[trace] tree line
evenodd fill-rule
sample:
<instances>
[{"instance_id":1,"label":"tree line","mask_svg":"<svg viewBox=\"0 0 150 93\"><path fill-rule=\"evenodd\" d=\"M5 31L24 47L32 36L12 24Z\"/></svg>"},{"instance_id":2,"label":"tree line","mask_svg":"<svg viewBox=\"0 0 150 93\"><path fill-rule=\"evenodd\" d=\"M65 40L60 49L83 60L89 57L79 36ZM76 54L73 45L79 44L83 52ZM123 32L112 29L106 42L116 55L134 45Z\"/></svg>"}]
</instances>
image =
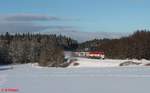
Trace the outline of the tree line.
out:
<instances>
[{"instance_id":1,"label":"tree line","mask_svg":"<svg viewBox=\"0 0 150 93\"><path fill-rule=\"evenodd\" d=\"M107 58L120 59L128 59L126 58L133 59L150 59L150 31L146 30L137 30L137 31L133 33L133 34L126 37L124 37L117 39L96 39L79 44L79 46L77 50L78 51L87 51L85 50L92 51L104 51Z\"/></svg>"},{"instance_id":2,"label":"tree line","mask_svg":"<svg viewBox=\"0 0 150 93\"><path fill-rule=\"evenodd\" d=\"M133 58L140 59L150 59L150 31L144 30L138 30L131 35L117 39L96 39L84 42L79 44L77 41L65 36L60 35L48 34L39 34L25 33L19 34L21 33L12 34L8 33L2 34L0 36L0 65L5 64L21 64L26 63L37 62L42 66L56 67L64 63L64 51L104 51L106 56L106 58L121 59L128 59L126 58L133 59Z\"/></svg>"},{"instance_id":3,"label":"tree line","mask_svg":"<svg viewBox=\"0 0 150 93\"><path fill-rule=\"evenodd\" d=\"M64 62L64 50L71 50L76 49L77 45L78 47L77 41L65 36L59 35L58 36L56 35L50 34L52 35L44 34L39 34L25 33L21 33L11 34L7 32L8 33L2 34L0 36L0 64L20 64L33 62L37 62L42 66L50 66L50 67L54 66L54 67L58 66Z\"/></svg>"}]
</instances>

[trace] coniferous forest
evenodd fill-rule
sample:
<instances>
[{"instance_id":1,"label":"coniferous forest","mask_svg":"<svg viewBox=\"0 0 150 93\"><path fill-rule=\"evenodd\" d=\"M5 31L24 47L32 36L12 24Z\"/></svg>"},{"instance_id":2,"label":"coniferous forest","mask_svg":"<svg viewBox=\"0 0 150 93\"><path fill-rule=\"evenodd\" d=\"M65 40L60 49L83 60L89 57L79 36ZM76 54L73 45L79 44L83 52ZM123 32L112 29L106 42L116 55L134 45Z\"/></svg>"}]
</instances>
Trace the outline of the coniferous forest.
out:
<instances>
[{"instance_id":1,"label":"coniferous forest","mask_svg":"<svg viewBox=\"0 0 150 93\"><path fill-rule=\"evenodd\" d=\"M138 30L131 35L117 39L110 39L104 38L106 39L96 39L88 41L82 43L78 43L77 41L65 36L59 35L37 34L25 33L19 34L21 33L12 34L8 33L2 34L0 36L0 65L5 64L22 64L26 63L37 62L42 66L56 67L64 63L64 51L104 51L105 53L106 58L119 59L134 59L132 58L139 59L150 59L150 31L142 30Z\"/></svg>"},{"instance_id":2,"label":"coniferous forest","mask_svg":"<svg viewBox=\"0 0 150 93\"><path fill-rule=\"evenodd\" d=\"M102 51L104 51L106 56L106 58L121 59L135 59L133 58L138 59L148 59L149 61L150 57L150 31L144 30L139 30L135 32L131 35L126 37L124 37L117 39L97 39L85 42L80 44L78 48L78 51L82 51L86 49L90 50L91 51L97 50Z\"/></svg>"},{"instance_id":3,"label":"coniferous forest","mask_svg":"<svg viewBox=\"0 0 150 93\"><path fill-rule=\"evenodd\" d=\"M0 64L20 64L33 62L37 62L42 66L48 66L52 67L53 66L55 67L64 62L64 50L71 50L76 49L77 45L77 41L74 40L68 37L63 36L59 35L60 36L52 35L47 35L37 34L25 33L21 34L17 33L12 35L7 32L6 34L2 35L0 35Z\"/></svg>"}]
</instances>

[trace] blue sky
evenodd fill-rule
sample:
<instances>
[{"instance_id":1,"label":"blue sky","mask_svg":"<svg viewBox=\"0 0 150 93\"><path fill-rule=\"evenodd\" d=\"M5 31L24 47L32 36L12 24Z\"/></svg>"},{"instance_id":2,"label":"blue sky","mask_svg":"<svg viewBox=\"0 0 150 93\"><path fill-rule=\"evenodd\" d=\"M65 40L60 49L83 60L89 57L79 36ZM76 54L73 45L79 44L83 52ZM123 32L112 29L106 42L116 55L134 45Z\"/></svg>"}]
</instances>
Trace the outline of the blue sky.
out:
<instances>
[{"instance_id":1,"label":"blue sky","mask_svg":"<svg viewBox=\"0 0 150 93\"><path fill-rule=\"evenodd\" d=\"M25 28L29 27L29 29L33 27L34 29L28 30L30 31L34 30L41 31L49 31L55 29L72 30L92 32L129 32L129 33L134 31L138 29L149 29L150 27L150 11L149 13L150 7L150 1L148 0L0 0L0 12L1 18L0 27L3 27L4 31L9 31L10 30L6 27L11 25L11 27L16 29L17 26L21 24L21 28L25 27ZM12 21L4 20L5 19L12 17L16 19L12 20L17 25L13 26L9 23L12 23ZM25 19L28 18L28 21L24 20L18 21L18 15L20 19L21 18ZM55 16L56 20L51 20L50 18ZM47 19L43 20L43 17ZM5 27L8 29L5 30L4 26ZM35 20L30 20L33 18ZM30 26L26 24L31 24Z\"/></svg>"}]
</instances>

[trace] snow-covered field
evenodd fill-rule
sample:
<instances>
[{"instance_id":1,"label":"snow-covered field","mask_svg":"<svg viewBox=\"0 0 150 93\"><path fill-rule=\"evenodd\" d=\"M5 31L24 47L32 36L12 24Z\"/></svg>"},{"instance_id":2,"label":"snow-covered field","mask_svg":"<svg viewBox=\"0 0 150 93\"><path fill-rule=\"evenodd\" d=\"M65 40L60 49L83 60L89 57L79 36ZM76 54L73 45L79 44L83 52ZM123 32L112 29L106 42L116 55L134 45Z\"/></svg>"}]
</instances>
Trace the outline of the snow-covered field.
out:
<instances>
[{"instance_id":1,"label":"snow-covered field","mask_svg":"<svg viewBox=\"0 0 150 93\"><path fill-rule=\"evenodd\" d=\"M37 66L33 66L32 64L16 65L13 66L13 70L11 67L7 66L8 69L4 69L0 70L0 88L15 88L19 90L15 92L18 93L149 93L150 91L150 87L149 89L150 83L150 68L148 67L143 66L129 67L118 67L118 64L123 60L98 60L79 58L81 59L77 61L80 62L80 67L75 68L71 66L67 68L40 68ZM143 61L141 62L145 62L147 61ZM93 63L90 62L92 61ZM104 63L107 62L109 63Z\"/></svg>"}]
</instances>

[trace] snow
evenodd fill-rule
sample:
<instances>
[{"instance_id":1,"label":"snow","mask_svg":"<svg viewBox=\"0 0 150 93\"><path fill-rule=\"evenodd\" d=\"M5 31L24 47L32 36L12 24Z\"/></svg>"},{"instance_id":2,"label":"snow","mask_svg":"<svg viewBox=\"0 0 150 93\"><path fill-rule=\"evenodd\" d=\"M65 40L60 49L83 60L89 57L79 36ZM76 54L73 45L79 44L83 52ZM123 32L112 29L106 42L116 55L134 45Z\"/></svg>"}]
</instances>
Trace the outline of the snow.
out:
<instances>
[{"instance_id":1,"label":"snow","mask_svg":"<svg viewBox=\"0 0 150 93\"><path fill-rule=\"evenodd\" d=\"M15 93L148 93L150 92L149 88L150 84L150 68L148 67L143 66L129 67L119 67L118 64L125 61L126 60L116 60L108 59L104 60L94 59L79 58L77 62L81 62L80 67L74 68L76 67L60 68L52 68L44 67L40 68L37 64L35 64L13 65L13 69L10 69L0 70L0 88L15 88L19 90ZM150 62L147 60L134 60L133 58L133 61L145 63L146 63Z\"/></svg>"},{"instance_id":2,"label":"snow","mask_svg":"<svg viewBox=\"0 0 150 93\"><path fill-rule=\"evenodd\" d=\"M130 61L138 63L142 63L138 66L144 66L144 64L149 63L150 63L150 61L144 59L140 60L135 59L129 60L128 59L126 60L114 59L116 60L112 59L104 59L106 60L98 59L93 59L83 58L77 57L79 58L75 58L78 60L74 62L79 63L79 65L77 66L73 66L73 64L69 66L70 68L75 67L73 68L84 67L119 67L119 64L125 62Z\"/></svg>"}]
</instances>

